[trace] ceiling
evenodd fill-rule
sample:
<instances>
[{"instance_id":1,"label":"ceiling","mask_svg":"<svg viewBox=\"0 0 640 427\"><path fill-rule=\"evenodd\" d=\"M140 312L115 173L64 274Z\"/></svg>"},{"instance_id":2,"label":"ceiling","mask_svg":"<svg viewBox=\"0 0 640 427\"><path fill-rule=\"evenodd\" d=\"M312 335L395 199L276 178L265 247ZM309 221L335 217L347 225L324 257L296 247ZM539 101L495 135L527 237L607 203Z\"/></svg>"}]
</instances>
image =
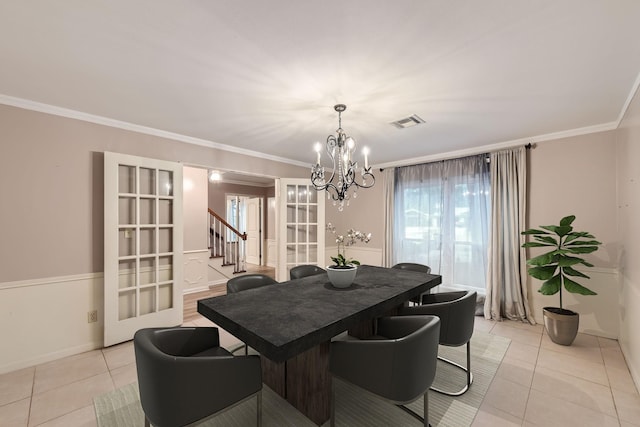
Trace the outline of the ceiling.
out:
<instances>
[{"instance_id":1,"label":"ceiling","mask_svg":"<svg viewBox=\"0 0 640 427\"><path fill-rule=\"evenodd\" d=\"M616 127L637 86L640 69L640 2L636 0L414 0L287 1L237 0L35 1L3 0L0 4L0 102L19 105L24 100L175 134L213 146L223 145L307 165L314 161L313 145L337 129L336 102L348 105L341 122L346 132L371 150L370 161L375 165L405 164L447 153L464 153L511 144ZM427 123L400 130L388 123L416 113Z\"/></svg>"}]
</instances>

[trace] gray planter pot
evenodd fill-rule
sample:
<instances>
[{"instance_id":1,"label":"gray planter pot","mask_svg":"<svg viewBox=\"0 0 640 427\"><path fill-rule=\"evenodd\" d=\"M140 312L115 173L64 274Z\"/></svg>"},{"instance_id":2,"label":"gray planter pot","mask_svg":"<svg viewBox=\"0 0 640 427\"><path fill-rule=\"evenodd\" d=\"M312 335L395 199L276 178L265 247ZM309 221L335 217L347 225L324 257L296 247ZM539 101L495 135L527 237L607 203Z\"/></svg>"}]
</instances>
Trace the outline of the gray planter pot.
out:
<instances>
[{"instance_id":1,"label":"gray planter pot","mask_svg":"<svg viewBox=\"0 0 640 427\"><path fill-rule=\"evenodd\" d=\"M556 307L543 307L543 316L545 329L550 338L554 343L567 346L571 345L578 333L579 319L579 314L573 311Z\"/></svg>"},{"instance_id":2,"label":"gray planter pot","mask_svg":"<svg viewBox=\"0 0 640 427\"><path fill-rule=\"evenodd\" d=\"M328 277L333 286L337 288L347 288L352 284L355 279L357 271L357 266L352 265L345 268L340 268L333 266L327 266L327 271Z\"/></svg>"}]
</instances>

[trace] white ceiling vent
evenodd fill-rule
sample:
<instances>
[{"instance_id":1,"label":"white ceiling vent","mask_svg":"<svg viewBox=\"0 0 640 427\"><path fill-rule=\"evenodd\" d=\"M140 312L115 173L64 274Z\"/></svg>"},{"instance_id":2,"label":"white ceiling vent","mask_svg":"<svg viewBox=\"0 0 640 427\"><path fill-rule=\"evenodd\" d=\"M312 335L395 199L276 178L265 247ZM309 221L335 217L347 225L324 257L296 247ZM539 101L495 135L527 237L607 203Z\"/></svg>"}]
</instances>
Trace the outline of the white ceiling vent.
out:
<instances>
[{"instance_id":1,"label":"white ceiling vent","mask_svg":"<svg viewBox=\"0 0 640 427\"><path fill-rule=\"evenodd\" d=\"M391 122L391 124L398 128L402 129L415 126L422 123L426 123L423 119L418 116L414 114L406 118L401 119L393 122Z\"/></svg>"}]
</instances>

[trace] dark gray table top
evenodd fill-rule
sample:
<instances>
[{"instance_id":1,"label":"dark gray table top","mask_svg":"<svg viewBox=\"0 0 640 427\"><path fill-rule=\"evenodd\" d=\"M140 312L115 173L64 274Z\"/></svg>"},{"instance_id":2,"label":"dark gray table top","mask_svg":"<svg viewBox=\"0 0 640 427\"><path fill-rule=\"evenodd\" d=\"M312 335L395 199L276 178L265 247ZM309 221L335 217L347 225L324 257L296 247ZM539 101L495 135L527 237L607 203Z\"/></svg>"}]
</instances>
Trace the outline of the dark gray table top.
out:
<instances>
[{"instance_id":1,"label":"dark gray table top","mask_svg":"<svg viewBox=\"0 0 640 427\"><path fill-rule=\"evenodd\" d=\"M363 265L359 267L354 283L347 289L333 288L325 273L227 295L205 299L198 301L198 312L275 362L282 362L335 336L362 322L382 315L412 298L441 283L441 276L402 270Z\"/></svg>"}]
</instances>

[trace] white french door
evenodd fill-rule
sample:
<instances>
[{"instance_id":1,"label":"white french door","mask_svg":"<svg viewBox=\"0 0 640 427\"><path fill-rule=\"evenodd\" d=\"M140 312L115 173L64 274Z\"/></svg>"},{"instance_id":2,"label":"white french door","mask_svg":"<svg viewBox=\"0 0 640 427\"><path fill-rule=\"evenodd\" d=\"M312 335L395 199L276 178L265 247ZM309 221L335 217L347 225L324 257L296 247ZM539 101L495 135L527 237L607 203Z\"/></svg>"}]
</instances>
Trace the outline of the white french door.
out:
<instances>
[{"instance_id":1,"label":"white french door","mask_svg":"<svg viewBox=\"0 0 640 427\"><path fill-rule=\"evenodd\" d=\"M324 192L319 193L311 184L310 179L297 179L285 178L276 180L276 198L277 202L276 217L278 256L276 272L276 280L281 281L289 280L289 272L292 267L304 264L313 264L324 267L325 225L325 207Z\"/></svg>"},{"instance_id":2,"label":"white french door","mask_svg":"<svg viewBox=\"0 0 640 427\"><path fill-rule=\"evenodd\" d=\"M262 198L257 197L246 199L246 232L247 236L246 247L246 262L251 264L262 265L261 258L262 252L261 248L262 240Z\"/></svg>"},{"instance_id":3,"label":"white french door","mask_svg":"<svg viewBox=\"0 0 640 427\"><path fill-rule=\"evenodd\" d=\"M115 153L105 152L104 173L104 241L104 345L108 346L132 339L134 333L140 328L174 326L181 324L183 313L182 288L183 225L182 214L182 164Z\"/></svg>"}]
</instances>

